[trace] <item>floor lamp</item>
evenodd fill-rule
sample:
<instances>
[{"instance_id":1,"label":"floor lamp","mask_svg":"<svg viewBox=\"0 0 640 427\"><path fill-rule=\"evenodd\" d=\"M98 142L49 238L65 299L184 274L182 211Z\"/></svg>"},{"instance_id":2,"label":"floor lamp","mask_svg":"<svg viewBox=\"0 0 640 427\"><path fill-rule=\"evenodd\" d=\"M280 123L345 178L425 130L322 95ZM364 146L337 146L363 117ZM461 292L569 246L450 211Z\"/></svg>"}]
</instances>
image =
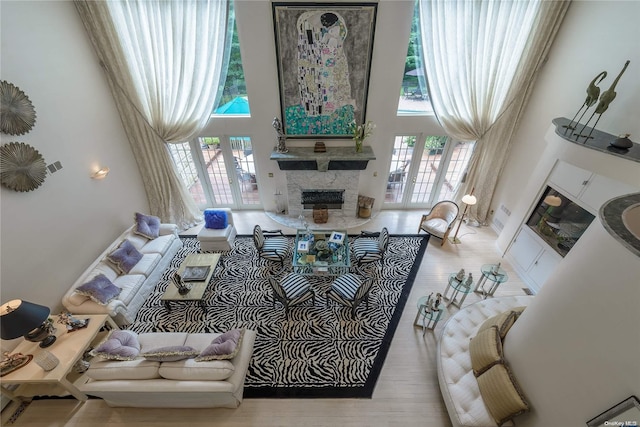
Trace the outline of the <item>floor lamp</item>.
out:
<instances>
[{"instance_id":1,"label":"floor lamp","mask_svg":"<svg viewBox=\"0 0 640 427\"><path fill-rule=\"evenodd\" d=\"M461 225L467 213L469 206L475 205L477 202L477 198L473 194L473 188L471 193L466 195L462 197L462 202L466 205L457 228L454 236L450 243L456 244L460 244L461 242L457 237Z\"/></svg>"}]
</instances>

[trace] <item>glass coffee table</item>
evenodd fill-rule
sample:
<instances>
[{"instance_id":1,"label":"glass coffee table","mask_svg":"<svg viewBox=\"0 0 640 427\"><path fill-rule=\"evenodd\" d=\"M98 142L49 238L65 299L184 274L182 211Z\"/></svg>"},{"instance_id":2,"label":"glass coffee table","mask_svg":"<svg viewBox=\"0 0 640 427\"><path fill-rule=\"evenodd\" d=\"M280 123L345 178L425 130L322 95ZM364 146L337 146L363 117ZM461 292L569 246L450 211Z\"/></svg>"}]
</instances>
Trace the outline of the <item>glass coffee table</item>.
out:
<instances>
[{"instance_id":1,"label":"glass coffee table","mask_svg":"<svg viewBox=\"0 0 640 427\"><path fill-rule=\"evenodd\" d=\"M347 230L321 230L297 229L294 247L293 266L294 272L305 275L327 275L336 276L348 273L350 268L350 260Z\"/></svg>"},{"instance_id":2,"label":"glass coffee table","mask_svg":"<svg viewBox=\"0 0 640 427\"><path fill-rule=\"evenodd\" d=\"M209 267L208 272L202 280L185 281L184 283L191 288L186 294L180 294L176 286L170 282L161 298L161 300L166 307L167 311L171 311L171 303L183 301L196 301L206 313L206 307L204 303L203 297L207 287L213 275L215 269L222 255L218 253L196 253L187 255L177 271L177 274L182 278L187 267Z\"/></svg>"}]
</instances>

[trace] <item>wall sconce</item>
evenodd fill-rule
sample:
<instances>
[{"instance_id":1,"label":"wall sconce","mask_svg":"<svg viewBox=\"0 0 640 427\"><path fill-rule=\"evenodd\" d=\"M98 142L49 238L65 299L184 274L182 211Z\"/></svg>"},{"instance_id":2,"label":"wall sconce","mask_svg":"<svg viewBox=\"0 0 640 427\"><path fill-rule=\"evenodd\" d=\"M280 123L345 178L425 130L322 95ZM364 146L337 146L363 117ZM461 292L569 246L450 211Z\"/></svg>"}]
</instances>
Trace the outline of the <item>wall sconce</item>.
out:
<instances>
[{"instance_id":1,"label":"wall sconce","mask_svg":"<svg viewBox=\"0 0 640 427\"><path fill-rule=\"evenodd\" d=\"M102 168L92 174L91 177L93 179L101 180L105 178L108 174L110 170L108 167L102 167Z\"/></svg>"},{"instance_id":2,"label":"wall sconce","mask_svg":"<svg viewBox=\"0 0 640 427\"><path fill-rule=\"evenodd\" d=\"M461 242L457 237L460 227L467 213L469 206L475 205L477 202L477 198L473 194L474 189L472 189L471 193L463 196L461 201L466 205L457 227L456 232L451 242L455 244L459 244Z\"/></svg>"}]
</instances>

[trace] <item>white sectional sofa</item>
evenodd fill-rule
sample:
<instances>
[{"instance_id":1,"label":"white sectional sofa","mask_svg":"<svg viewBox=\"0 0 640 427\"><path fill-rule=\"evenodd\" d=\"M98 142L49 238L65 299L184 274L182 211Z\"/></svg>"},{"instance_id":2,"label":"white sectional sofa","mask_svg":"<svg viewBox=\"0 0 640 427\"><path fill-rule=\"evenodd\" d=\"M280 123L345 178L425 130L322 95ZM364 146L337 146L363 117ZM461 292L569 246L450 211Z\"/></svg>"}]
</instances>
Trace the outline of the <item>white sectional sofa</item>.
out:
<instances>
[{"instance_id":1,"label":"white sectional sofa","mask_svg":"<svg viewBox=\"0 0 640 427\"><path fill-rule=\"evenodd\" d=\"M237 408L243 400L244 381L253 352L256 332L251 330L245 330L238 352L232 359L199 362L193 358L177 361L162 362L146 360L142 355L151 349L169 346L188 346L202 352L220 333L188 333L176 332L139 334L138 338L141 347L139 356L132 360L123 361L109 360L94 357L86 374L90 378L88 382L78 388L86 394L102 398L110 407L193 408L205 408L218 407Z\"/></svg>"},{"instance_id":2,"label":"white sectional sofa","mask_svg":"<svg viewBox=\"0 0 640 427\"><path fill-rule=\"evenodd\" d=\"M146 238L134 232L135 225L127 229L111 244L103 252L81 275L63 297L62 302L65 308L73 314L109 314L119 326L131 324L135 320L135 316L170 264L174 256L183 245L178 236L177 226L173 224L160 224L159 236L153 239ZM78 293L76 289L99 274L103 274L116 286L122 289L119 295L107 304L102 305L85 296ZM126 274L120 274L115 266L107 259L108 255L118 248L124 240L129 240L138 251L143 255L141 260Z\"/></svg>"},{"instance_id":3,"label":"white sectional sofa","mask_svg":"<svg viewBox=\"0 0 640 427\"><path fill-rule=\"evenodd\" d=\"M487 299L465 307L448 319L438 340L437 353L437 370L440 389L452 423L453 427L496 427L497 425L484 402L477 379L473 372L470 354L470 347L471 339L475 337L481 325L488 319L517 307L527 306L532 300L533 296L512 296ZM504 359L508 362L508 354L504 354ZM513 425L511 421L503 425Z\"/></svg>"}]
</instances>

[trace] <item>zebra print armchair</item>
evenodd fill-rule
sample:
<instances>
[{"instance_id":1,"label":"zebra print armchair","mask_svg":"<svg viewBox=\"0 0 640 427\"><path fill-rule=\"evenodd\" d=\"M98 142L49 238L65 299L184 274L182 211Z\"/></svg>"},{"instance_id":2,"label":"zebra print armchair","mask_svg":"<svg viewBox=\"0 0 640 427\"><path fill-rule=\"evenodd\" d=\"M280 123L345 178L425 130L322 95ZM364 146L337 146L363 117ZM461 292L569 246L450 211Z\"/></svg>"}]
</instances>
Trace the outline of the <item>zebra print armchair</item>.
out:
<instances>
[{"instance_id":1,"label":"zebra print armchair","mask_svg":"<svg viewBox=\"0 0 640 427\"><path fill-rule=\"evenodd\" d=\"M254 225L253 236L254 243L260 257L272 261L279 262L282 268L284 266L284 261L290 253L289 243L288 239L284 237L281 230L263 231L259 225Z\"/></svg>"},{"instance_id":2,"label":"zebra print armchair","mask_svg":"<svg viewBox=\"0 0 640 427\"><path fill-rule=\"evenodd\" d=\"M356 318L356 308L364 301L368 310L369 304L369 296L373 283L373 279L358 274L348 273L337 278L333 283L326 295L326 305L331 300L350 308L353 320Z\"/></svg>"}]
</instances>

